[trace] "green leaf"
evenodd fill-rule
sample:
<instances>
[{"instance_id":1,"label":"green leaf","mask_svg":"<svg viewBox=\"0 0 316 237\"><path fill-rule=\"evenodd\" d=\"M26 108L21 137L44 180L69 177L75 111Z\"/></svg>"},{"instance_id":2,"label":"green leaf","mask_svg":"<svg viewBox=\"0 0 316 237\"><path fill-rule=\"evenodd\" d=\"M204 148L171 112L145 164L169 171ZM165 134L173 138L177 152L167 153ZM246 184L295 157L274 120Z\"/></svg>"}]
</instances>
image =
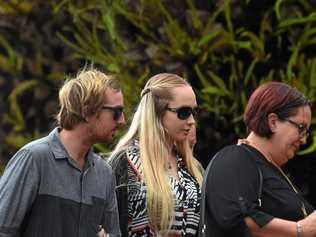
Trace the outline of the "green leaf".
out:
<instances>
[{"instance_id":1,"label":"green leaf","mask_svg":"<svg viewBox=\"0 0 316 237\"><path fill-rule=\"evenodd\" d=\"M203 86L204 87L211 87L211 84L210 83L202 73L200 69L198 64L194 64L194 68L196 73L197 73L197 75Z\"/></svg>"},{"instance_id":2,"label":"green leaf","mask_svg":"<svg viewBox=\"0 0 316 237\"><path fill-rule=\"evenodd\" d=\"M247 85L248 84L251 77L252 76L254 75L253 72L254 69L256 64L257 64L258 60L256 57L251 63L249 66L249 67L246 73L244 81L244 85Z\"/></svg>"},{"instance_id":3,"label":"green leaf","mask_svg":"<svg viewBox=\"0 0 316 237\"><path fill-rule=\"evenodd\" d=\"M277 0L274 6L274 10L278 21L279 20L281 19L280 7L283 1L284 0Z\"/></svg>"},{"instance_id":4,"label":"green leaf","mask_svg":"<svg viewBox=\"0 0 316 237\"><path fill-rule=\"evenodd\" d=\"M16 122L14 127L15 131L19 131L25 128L25 123L23 114L18 103L18 95L22 94L25 91L32 88L38 84L39 82L36 80L27 80L29 81L24 81L19 83L11 92L9 96L10 109L10 113L13 117Z\"/></svg>"},{"instance_id":5,"label":"green leaf","mask_svg":"<svg viewBox=\"0 0 316 237\"><path fill-rule=\"evenodd\" d=\"M228 91L224 80L222 79L210 70L207 70L207 74L211 77L212 80L219 88L224 94L229 94L229 91Z\"/></svg>"},{"instance_id":6,"label":"green leaf","mask_svg":"<svg viewBox=\"0 0 316 237\"><path fill-rule=\"evenodd\" d=\"M202 89L202 93L205 93L209 94L222 96L226 95L226 92L223 90L222 90L219 88L213 86L209 86L207 87L206 87Z\"/></svg>"},{"instance_id":7,"label":"green leaf","mask_svg":"<svg viewBox=\"0 0 316 237\"><path fill-rule=\"evenodd\" d=\"M290 79L294 78L294 73L292 69L295 64L296 64L297 58L299 51L299 47L297 47L299 46L295 47L294 51L291 56L289 62L287 66L287 76L288 80L292 80Z\"/></svg>"},{"instance_id":8,"label":"green leaf","mask_svg":"<svg viewBox=\"0 0 316 237\"><path fill-rule=\"evenodd\" d=\"M13 133L9 133L5 138L5 143L9 146L14 148L17 149L23 146L33 140L33 137L30 135L25 135Z\"/></svg>"},{"instance_id":9,"label":"green leaf","mask_svg":"<svg viewBox=\"0 0 316 237\"><path fill-rule=\"evenodd\" d=\"M95 144L94 147L98 152L103 153L109 153L110 151L104 144L98 143L99 144Z\"/></svg>"},{"instance_id":10,"label":"green leaf","mask_svg":"<svg viewBox=\"0 0 316 237\"><path fill-rule=\"evenodd\" d=\"M278 27L281 28L289 27L290 26L300 24L306 24L304 23L312 22L316 21L316 13L313 13L306 17L295 17L289 18L280 22Z\"/></svg>"},{"instance_id":11,"label":"green leaf","mask_svg":"<svg viewBox=\"0 0 316 237\"><path fill-rule=\"evenodd\" d=\"M206 35L205 35L199 40L198 45L199 46L201 47L202 46L206 44L212 40L222 32L222 29L216 29L216 30Z\"/></svg>"},{"instance_id":12,"label":"green leaf","mask_svg":"<svg viewBox=\"0 0 316 237\"><path fill-rule=\"evenodd\" d=\"M117 73L121 72L120 71L120 67L117 65L113 63L111 64L109 64L107 68L110 72Z\"/></svg>"}]
</instances>

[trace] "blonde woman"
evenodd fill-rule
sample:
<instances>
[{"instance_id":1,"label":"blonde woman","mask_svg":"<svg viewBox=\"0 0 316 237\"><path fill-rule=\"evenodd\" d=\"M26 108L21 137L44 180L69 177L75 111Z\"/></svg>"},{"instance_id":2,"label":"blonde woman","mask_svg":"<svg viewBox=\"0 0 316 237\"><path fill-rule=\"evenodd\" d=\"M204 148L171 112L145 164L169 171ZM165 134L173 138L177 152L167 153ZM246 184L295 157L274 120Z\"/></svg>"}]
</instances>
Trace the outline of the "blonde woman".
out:
<instances>
[{"instance_id":1,"label":"blonde woman","mask_svg":"<svg viewBox=\"0 0 316 237\"><path fill-rule=\"evenodd\" d=\"M118 143L110 158L110 162L117 176L117 194L120 216L121 231L123 236L196 236L199 222L200 200L200 185L202 178L200 165L193 157L188 140L188 135L195 123L196 107L197 107L196 98L192 88L184 79L174 74L162 73L150 78L141 94L141 99L129 129L125 136Z\"/></svg>"}]
</instances>

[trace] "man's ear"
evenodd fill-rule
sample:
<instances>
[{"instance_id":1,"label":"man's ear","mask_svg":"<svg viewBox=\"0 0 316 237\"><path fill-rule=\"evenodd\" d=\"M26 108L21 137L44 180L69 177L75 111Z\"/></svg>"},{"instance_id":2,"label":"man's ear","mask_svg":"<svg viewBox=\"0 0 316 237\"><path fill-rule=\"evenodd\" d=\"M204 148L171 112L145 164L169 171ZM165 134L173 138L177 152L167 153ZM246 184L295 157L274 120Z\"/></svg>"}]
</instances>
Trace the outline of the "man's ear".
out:
<instances>
[{"instance_id":1,"label":"man's ear","mask_svg":"<svg viewBox=\"0 0 316 237\"><path fill-rule=\"evenodd\" d=\"M84 121L88 122L89 121L91 116L88 115L88 107L87 106L83 106L81 113L81 115L84 120Z\"/></svg>"},{"instance_id":2,"label":"man's ear","mask_svg":"<svg viewBox=\"0 0 316 237\"><path fill-rule=\"evenodd\" d=\"M274 133L276 131L277 127L277 123L279 119L278 115L274 113L270 113L267 118L268 125L272 133Z\"/></svg>"}]
</instances>

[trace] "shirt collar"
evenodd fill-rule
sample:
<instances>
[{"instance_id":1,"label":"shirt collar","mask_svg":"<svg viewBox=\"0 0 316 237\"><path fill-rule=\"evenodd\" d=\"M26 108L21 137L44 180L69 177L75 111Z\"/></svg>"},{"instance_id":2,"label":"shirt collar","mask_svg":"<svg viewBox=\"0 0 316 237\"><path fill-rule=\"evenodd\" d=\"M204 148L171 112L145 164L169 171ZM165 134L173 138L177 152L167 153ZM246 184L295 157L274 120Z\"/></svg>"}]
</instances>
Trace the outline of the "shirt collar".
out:
<instances>
[{"instance_id":1,"label":"shirt collar","mask_svg":"<svg viewBox=\"0 0 316 237\"><path fill-rule=\"evenodd\" d=\"M56 127L56 128L52 130L48 136L49 138L49 143L55 159L70 159L70 157L67 151L64 146L60 140L59 134L60 128ZM89 166L94 164L95 156L94 157L94 152L92 148L90 148L86 157L87 165Z\"/></svg>"},{"instance_id":2,"label":"shirt collar","mask_svg":"<svg viewBox=\"0 0 316 237\"><path fill-rule=\"evenodd\" d=\"M60 128L57 128L56 126L56 128L52 130L48 136L49 138L49 144L54 155L55 159L64 159L69 158L69 157L68 153L63 145L60 140L59 136L59 132Z\"/></svg>"}]
</instances>

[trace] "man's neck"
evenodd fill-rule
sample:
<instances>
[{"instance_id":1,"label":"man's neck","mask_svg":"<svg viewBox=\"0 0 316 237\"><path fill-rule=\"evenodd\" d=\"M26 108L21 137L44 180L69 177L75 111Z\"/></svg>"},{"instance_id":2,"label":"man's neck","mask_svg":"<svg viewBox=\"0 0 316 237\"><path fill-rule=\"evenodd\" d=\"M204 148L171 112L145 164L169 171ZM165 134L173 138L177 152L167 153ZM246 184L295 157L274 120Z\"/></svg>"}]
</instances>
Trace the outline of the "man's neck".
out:
<instances>
[{"instance_id":1,"label":"man's neck","mask_svg":"<svg viewBox=\"0 0 316 237\"><path fill-rule=\"evenodd\" d=\"M76 162L82 171L83 170L85 163L85 158L87 153L93 144L90 143L87 139L87 134L84 133L80 127L76 127L75 129L69 130L62 129L59 134L61 142L64 146L68 153L71 158L76 161Z\"/></svg>"}]
</instances>

